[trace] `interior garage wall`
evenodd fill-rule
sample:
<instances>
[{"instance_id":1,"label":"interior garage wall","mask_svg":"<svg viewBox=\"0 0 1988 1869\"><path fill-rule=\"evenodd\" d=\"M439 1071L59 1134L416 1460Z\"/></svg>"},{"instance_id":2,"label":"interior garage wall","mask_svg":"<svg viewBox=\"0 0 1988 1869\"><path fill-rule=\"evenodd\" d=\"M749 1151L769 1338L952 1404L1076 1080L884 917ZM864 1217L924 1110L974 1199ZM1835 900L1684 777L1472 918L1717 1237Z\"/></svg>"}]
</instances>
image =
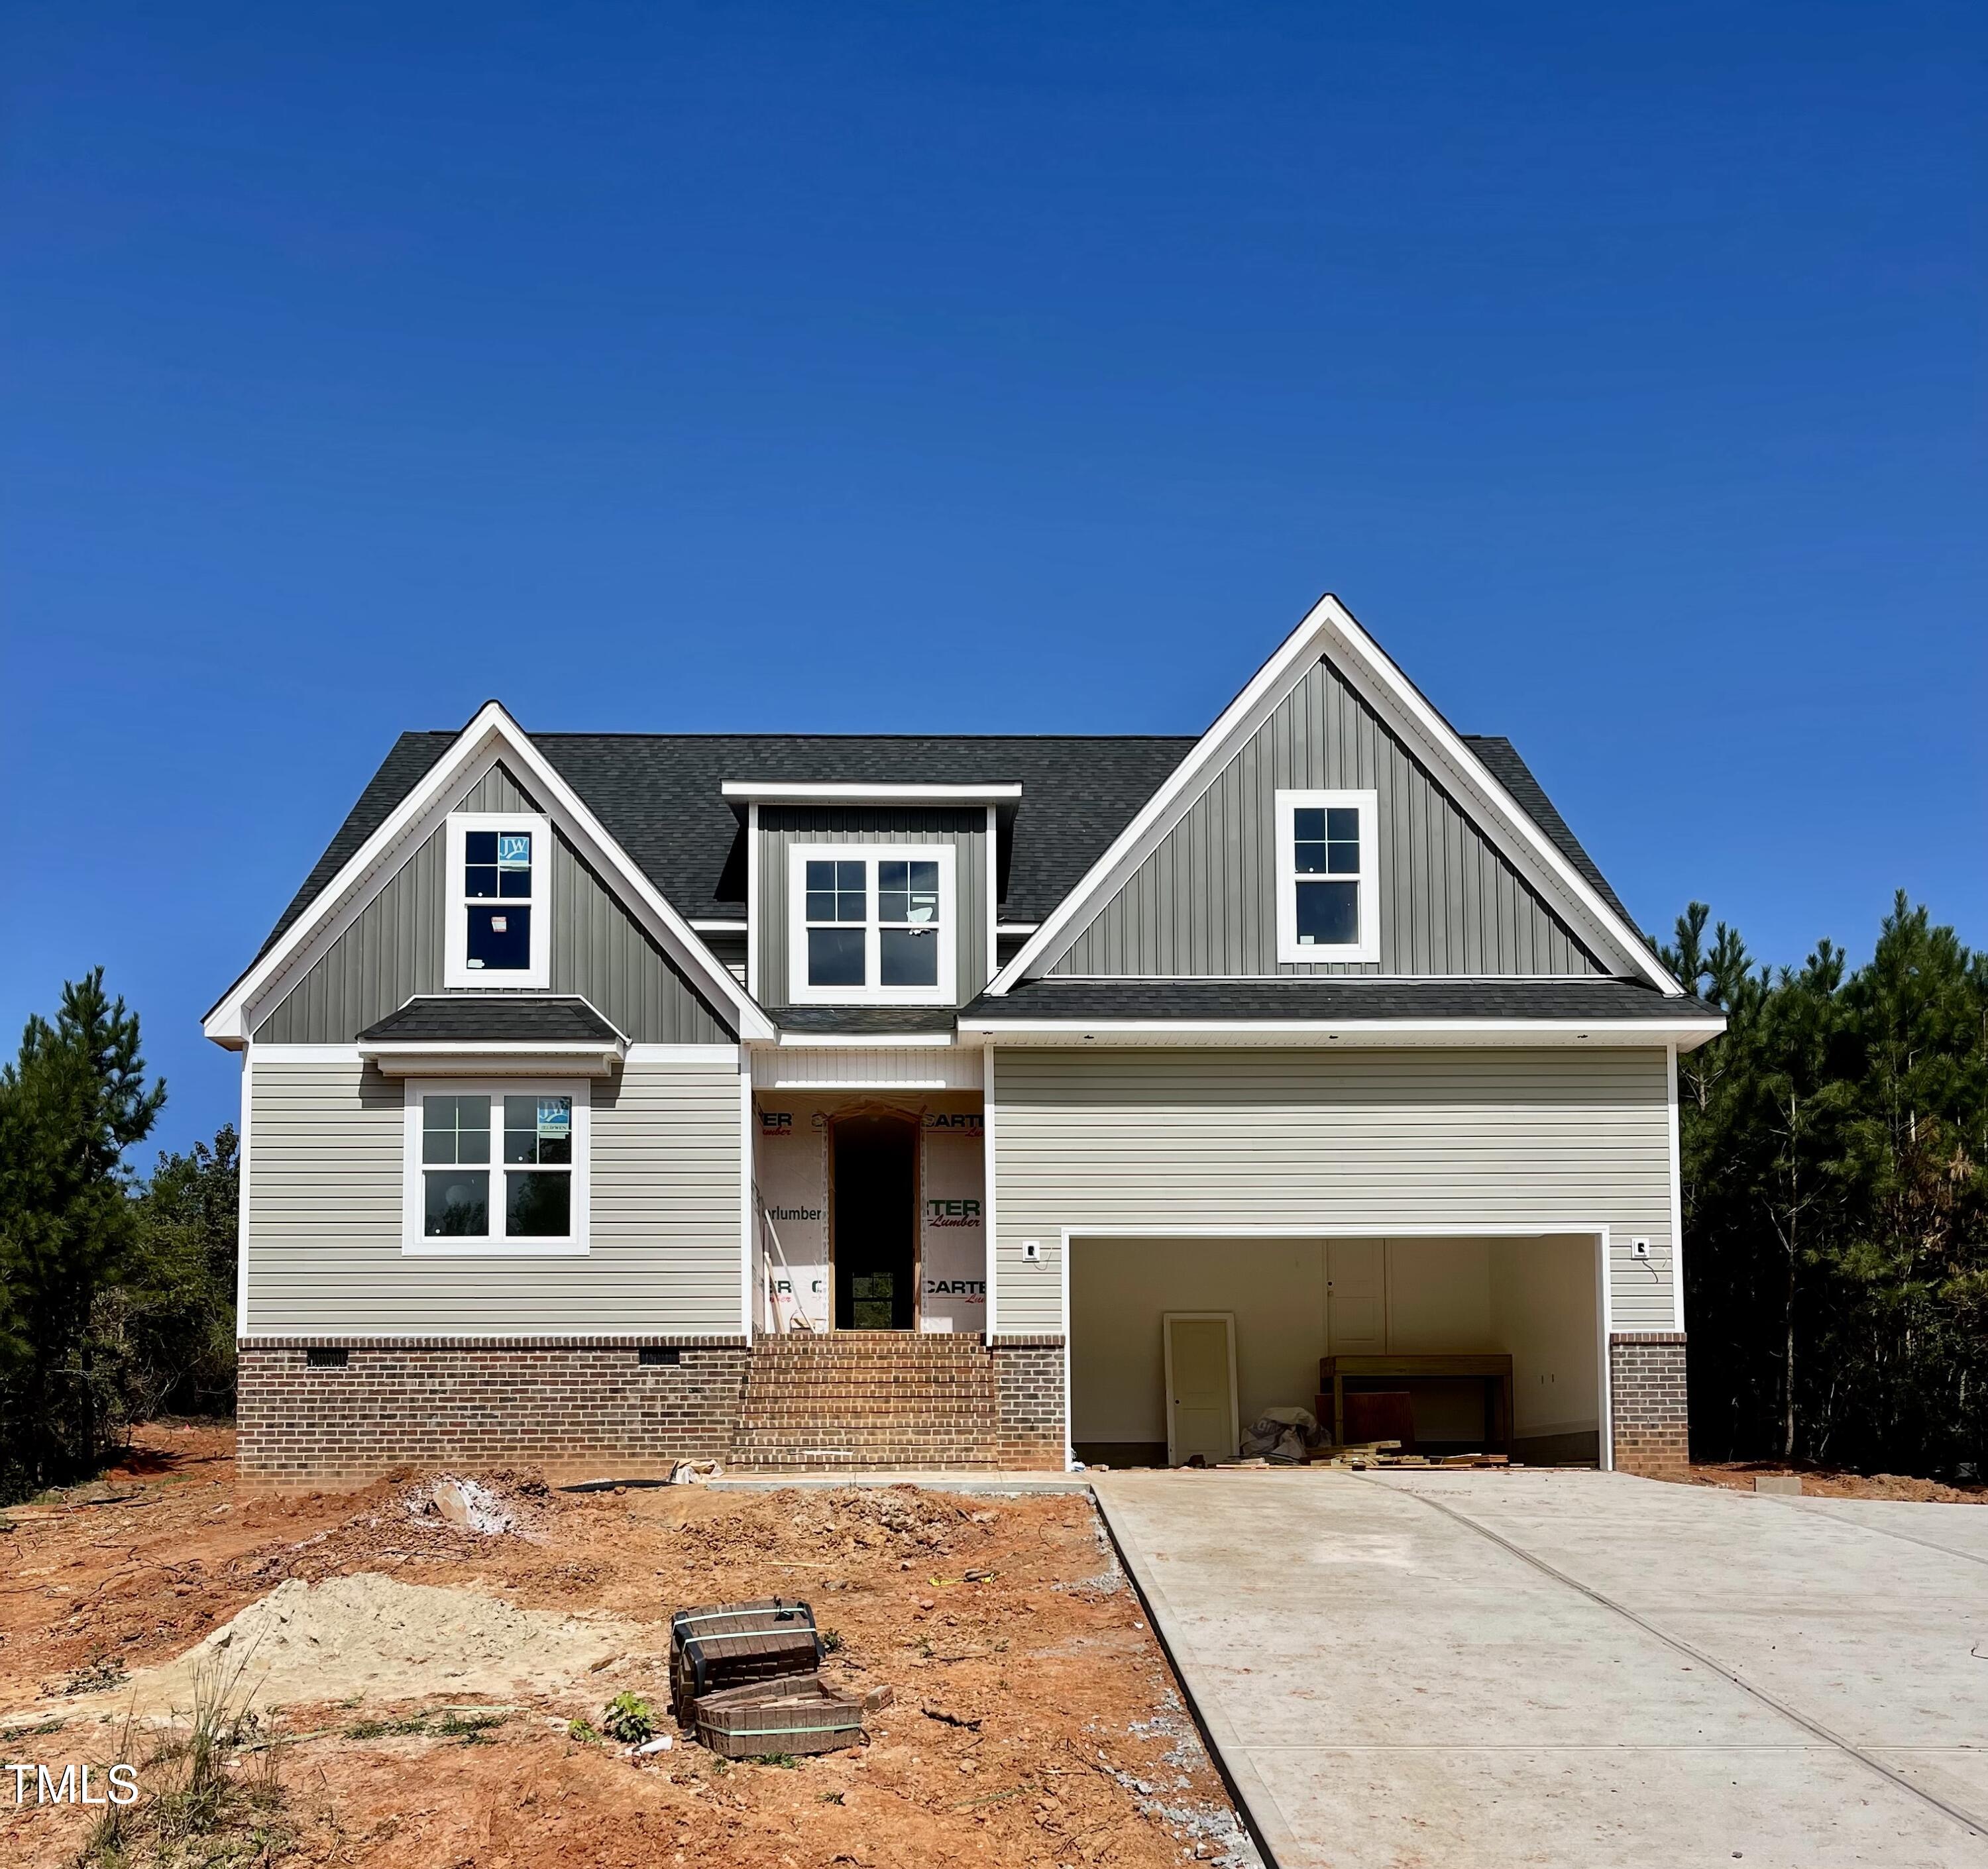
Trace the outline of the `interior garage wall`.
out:
<instances>
[{"instance_id":1,"label":"interior garage wall","mask_svg":"<svg viewBox=\"0 0 1988 1869\"><path fill-rule=\"evenodd\" d=\"M1070 1262L1071 1438L1084 1442L1164 1442L1166 1437L1161 1315L1170 1310L1210 1310L1235 1313L1239 1411L1243 1427L1271 1405L1310 1406L1324 1333L1326 1268L1320 1242L1094 1239L1077 1243Z\"/></svg>"},{"instance_id":2,"label":"interior garage wall","mask_svg":"<svg viewBox=\"0 0 1988 1869\"><path fill-rule=\"evenodd\" d=\"M1515 1435L1520 1438L1596 1432L1600 1425L1600 1404L1594 1242L1587 1237L1564 1236L1531 1240L1497 1240L1489 1242L1491 1336L1494 1344L1513 1355Z\"/></svg>"},{"instance_id":3,"label":"interior garage wall","mask_svg":"<svg viewBox=\"0 0 1988 1869\"><path fill-rule=\"evenodd\" d=\"M1335 1254L1348 1261L1371 1259L1374 1241L1090 1238L1073 1242L1070 1267L1071 1439L1087 1444L1165 1443L1166 1430L1161 1318L1167 1311L1229 1311L1236 1319L1239 1416L1242 1427L1271 1406L1313 1406L1319 1358L1334 1348L1330 1297ZM1591 1235L1396 1239L1384 1240L1385 1350L1401 1353L1506 1350L1514 1357L1515 1433L1520 1437L1594 1432L1599 1421L1595 1245ZM1473 1440L1484 1431L1479 1393L1467 1384L1405 1384L1414 1397L1418 1432L1430 1440Z\"/></svg>"}]
</instances>

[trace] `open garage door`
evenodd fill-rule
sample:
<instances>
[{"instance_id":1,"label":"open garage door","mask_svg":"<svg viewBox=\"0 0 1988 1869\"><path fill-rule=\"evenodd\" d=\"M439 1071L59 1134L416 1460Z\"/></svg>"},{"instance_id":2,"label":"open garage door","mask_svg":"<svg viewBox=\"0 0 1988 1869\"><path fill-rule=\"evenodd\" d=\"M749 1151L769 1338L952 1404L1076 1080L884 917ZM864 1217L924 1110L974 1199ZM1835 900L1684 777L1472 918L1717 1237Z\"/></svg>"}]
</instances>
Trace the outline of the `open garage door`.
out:
<instances>
[{"instance_id":1,"label":"open garage door","mask_svg":"<svg viewBox=\"0 0 1988 1869\"><path fill-rule=\"evenodd\" d=\"M1318 1409L1321 1359L1335 1356L1423 1368L1422 1374L1347 1377L1346 1387L1366 1398L1354 1411L1360 1421L1402 1419L1423 1452L1463 1452L1509 1439L1513 1458L1531 1463L1594 1463L1602 1458L1604 1331L1598 1238L1586 1234L1357 1239L1073 1236L1070 1242L1068 1337L1070 1439L1078 1460L1118 1466L1165 1464L1168 1448L1164 1319L1171 1313L1232 1315L1238 1414L1242 1431L1273 1408ZM1479 1377L1426 1374L1432 1359L1510 1358L1510 1424L1495 1385Z\"/></svg>"}]
</instances>

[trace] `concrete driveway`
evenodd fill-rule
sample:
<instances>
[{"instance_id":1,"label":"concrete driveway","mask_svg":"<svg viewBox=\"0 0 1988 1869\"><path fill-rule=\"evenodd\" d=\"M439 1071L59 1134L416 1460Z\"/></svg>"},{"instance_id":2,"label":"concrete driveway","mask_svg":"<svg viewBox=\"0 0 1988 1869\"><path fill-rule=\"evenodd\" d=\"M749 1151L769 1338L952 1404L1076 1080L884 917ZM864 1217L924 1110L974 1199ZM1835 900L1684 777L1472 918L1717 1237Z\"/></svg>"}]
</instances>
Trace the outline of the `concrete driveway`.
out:
<instances>
[{"instance_id":1,"label":"concrete driveway","mask_svg":"<svg viewBox=\"0 0 1988 1869\"><path fill-rule=\"evenodd\" d=\"M1094 1491L1240 1794L1282 1869L1649 1865L1828 1869L1841 1864L1988 1866L1988 1507L1773 1499L1581 1472L1334 1473L1098 1474Z\"/></svg>"}]
</instances>

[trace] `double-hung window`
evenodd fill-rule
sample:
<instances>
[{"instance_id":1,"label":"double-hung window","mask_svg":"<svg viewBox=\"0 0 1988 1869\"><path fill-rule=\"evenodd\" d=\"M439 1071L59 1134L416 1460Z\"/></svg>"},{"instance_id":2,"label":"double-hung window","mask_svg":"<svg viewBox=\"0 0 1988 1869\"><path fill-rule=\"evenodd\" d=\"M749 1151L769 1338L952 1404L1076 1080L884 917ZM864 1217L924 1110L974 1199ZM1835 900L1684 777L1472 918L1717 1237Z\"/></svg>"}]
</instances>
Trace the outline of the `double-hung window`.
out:
<instances>
[{"instance_id":1,"label":"double-hung window","mask_svg":"<svg viewBox=\"0 0 1988 1869\"><path fill-rule=\"evenodd\" d=\"M587 1087L571 1083L434 1080L407 1084L404 1249L411 1256L572 1255L587 1251L587 1174L590 1113Z\"/></svg>"},{"instance_id":2,"label":"double-hung window","mask_svg":"<svg viewBox=\"0 0 1988 1869\"><path fill-rule=\"evenodd\" d=\"M1371 790L1293 791L1276 793L1278 959L1283 963L1378 961L1380 936L1377 878L1376 793Z\"/></svg>"},{"instance_id":3,"label":"double-hung window","mask_svg":"<svg viewBox=\"0 0 1988 1869\"><path fill-rule=\"evenodd\" d=\"M789 997L795 1003L951 1004L955 995L956 925L954 850L948 846L831 846L798 844L789 853Z\"/></svg>"},{"instance_id":4,"label":"double-hung window","mask_svg":"<svg viewBox=\"0 0 1988 1869\"><path fill-rule=\"evenodd\" d=\"M448 817L445 843L447 926L444 984L448 988L546 988L549 982L551 838L547 819L536 813L457 813Z\"/></svg>"}]
</instances>

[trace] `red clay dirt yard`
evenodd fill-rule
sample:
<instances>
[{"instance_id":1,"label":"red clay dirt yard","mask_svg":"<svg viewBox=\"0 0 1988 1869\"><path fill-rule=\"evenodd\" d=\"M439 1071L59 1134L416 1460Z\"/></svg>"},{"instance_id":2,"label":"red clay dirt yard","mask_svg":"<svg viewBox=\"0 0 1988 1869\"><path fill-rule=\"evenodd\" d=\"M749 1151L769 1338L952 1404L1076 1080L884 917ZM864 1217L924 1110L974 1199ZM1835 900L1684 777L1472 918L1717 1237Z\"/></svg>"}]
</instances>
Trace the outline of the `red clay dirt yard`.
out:
<instances>
[{"instance_id":1,"label":"red clay dirt yard","mask_svg":"<svg viewBox=\"0 0 1988 1869\"><path fill-rule=\"evenodd\" d=\"M698 1486L561 1493L524 1472L478 1475L469 1487L412 1475L352 1494L286 1496L236 1492L230 1431L188 1426L144 1430L130 1465L59 1497L1 1515L0 1756L51 1766L134 1761L140 1787L120 1856L106 1847L103 1812L66 1804L13 1803L14 1775L0 1773L0 1862L316 1864L419 1869L490 1865L987 1865L1249 1864L1256 1860L1088 1499L1074 1494L1001 1497L896 1489L714 1492ZM668 1614L681 1605L777 1594L808 1600L834 1645L826 1677L855 1695L888 1688L866 1747L809 1759L727 1763L685 1740L668 1713ZM185 1795L188 1756L146 1762L173 1742L169 1710L191 1705L200 1677L257 1686L245 1721L225 1722L218 1783L205 1803ZM623 1693L648 1702L671 1747L640 1759L597 1732L607 1705Z\"/></svg>"}]
</instances>

